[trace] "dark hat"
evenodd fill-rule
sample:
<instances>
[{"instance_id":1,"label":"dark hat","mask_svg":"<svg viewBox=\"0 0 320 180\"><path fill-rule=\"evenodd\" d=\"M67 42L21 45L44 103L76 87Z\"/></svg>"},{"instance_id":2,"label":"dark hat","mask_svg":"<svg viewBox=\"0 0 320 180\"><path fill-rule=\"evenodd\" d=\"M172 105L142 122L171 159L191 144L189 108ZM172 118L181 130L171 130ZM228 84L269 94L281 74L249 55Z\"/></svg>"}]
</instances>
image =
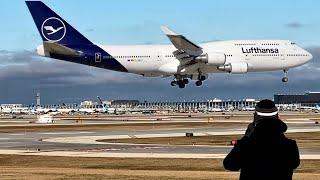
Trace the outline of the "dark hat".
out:
<instances>
[{"instance_id":1,"label":"dark hat","mask_svg":"<svg viewBox=\"0 0 320 180\"><path fill-rule=\"evenodd\" d=\"M266 99L264 100L260 100L262 101L258 102L255 108L255 111L258 116L260 116L269 117L278 115L278 108L276 107L274 102L270 100Z\"/></svg>"}]
</instances>

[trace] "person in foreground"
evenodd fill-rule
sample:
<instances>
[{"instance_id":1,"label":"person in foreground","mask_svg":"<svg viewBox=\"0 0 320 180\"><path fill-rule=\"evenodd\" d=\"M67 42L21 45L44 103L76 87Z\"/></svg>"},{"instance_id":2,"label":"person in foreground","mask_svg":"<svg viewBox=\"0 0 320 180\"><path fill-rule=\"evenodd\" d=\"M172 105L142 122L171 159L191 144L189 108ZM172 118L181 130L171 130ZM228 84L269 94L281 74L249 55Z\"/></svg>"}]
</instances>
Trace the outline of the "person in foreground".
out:
<instances>
[{"instance_id":1,"label":"person in foreground","mask_svg":"<svg viewBox=\"0 0 320 180\"><path fill-rule=\"evenodd\" d=\"M248 128L245 135L241 140L238 140L234 147L226 157L223 162L225 169L232 171L237 171L241 170L240 176L240 180L292 180L293 170L297 168L300 164L299 150L295 141L287 138L284 134L287 129L287 125L279 119L278 110L273 101L269 100L262 100L255 107L254 119L253 123L249 124Z\"/></svg>"}]
</instances>

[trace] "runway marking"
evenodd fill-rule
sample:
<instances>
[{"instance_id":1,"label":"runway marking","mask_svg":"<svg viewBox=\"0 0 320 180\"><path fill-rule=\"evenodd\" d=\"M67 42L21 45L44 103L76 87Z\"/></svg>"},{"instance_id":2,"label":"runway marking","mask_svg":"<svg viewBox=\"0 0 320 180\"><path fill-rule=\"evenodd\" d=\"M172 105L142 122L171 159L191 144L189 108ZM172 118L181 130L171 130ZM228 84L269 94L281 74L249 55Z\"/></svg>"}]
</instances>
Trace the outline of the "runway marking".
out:
<instances>
[{"instance_id":1,"label":"runway marking","mask_svg":"<svg viewBox=\"0 0 320 180\"><path fill-rule=\"evenodd\" d=\"M0 140L9 140L13 138L11 138L0 138Z\"/></svg>"},{"instance_id":2,"label":"runway marking","mask_svg":"<svg viewBox=\"0 0 320 180\"><path fill-rule=\"evenodd\" d=\"M131 138L138 138L134 135L127 135Z\"/></svg>"},{"instance_id":3,"label":"runway marking","mask_svg":"<svg viewBox=\"0 0 320 180\"><path fill-rule=\"evenodd\" d=\"M106 152L85 152L63 151L58 151L40 152L36 151L16 150L0 150L0 154L4 154L25 155L30 155L51 156L76 157L111 157L132 158L174 158L172 159L180 158L191 159L189 158L205 159L203 158L216 159L221 159L225 158L226 154L203 154L181 153L128 153ZM305 155L304 154L300 155L301 160L302 159L320 159L320 155L307 154Z\"/></svg>"},{"instance_id":4,"label":"runway marking","mask_svg":"<svg viewBox=\"0 0 320 180\"><path fill-rule=\"evenodd\" d=\"M61 137L44 139L43 141L56 143L87 144L108 144L101 142L97 142L97 140L102 139L124 139L128 138L133 135L107 135L103 136L87 136L67 137ZM226 131L217 131L202 133L194 133L194 136L201 136L214 135L218 136L219 135L240 135L245 133L245 130L230 130ZM166 137L181 137L185 136L185 133L168 133L166 134L143 134L135 135L133 136L137 138L147 138ZM309 132L319 132L320 128L299 128L297 129L290 129L287 131L288 133ZM80 133L76 133L74 134L78 134Z\"/></svg>"},{"instance_id":5,"label":"runway marking","mask_svg":"<svg viewBox=\"0 0 320 180\"><path fill-rule=\"evenodd\" d=\"M119 151L124 149L114 148L110 148L108 149L101 149L100 152L112 151ZM98 152L100 151L87 151L90 152Z\"/></svg>"},{"instance_id":6,"label":"runway marking","mask_svg":"<svg viewBox=\"0 0 320 180\"><path fill-rule=\"evenodd\" d=\"M85 134L95 134L95 132L54 132L50 133L39 133L37 134L48 135L70 135Z\"/></svg>"},{"instance_id":7,"label":"runway marking","mask_svg":"<svg viewBox=\"0 0 320 180\"><path fill-rule=\"evenodd\" d=\"M8 134L11 136L23 136L27 134L25 134Z\"/></svg>"},{"instance_id":8,"label":"runway marking","mask_svg":"<svg viewBox=\"0 0 320 180\"><path fill-rule=\"evenodd\" d=\"M164 149L168 147L166 147L144 147L144 149Z\"/></svg>"},{"instance_id":9,"label":"runway marking","mask_svg":"<svg viewBox=\"0 0 320 180\"><path fill-rule=\"evenodd\" d=\"M0 123L28 123L30 121L1 121L0 119Z\"/></svg>"}]
</instances>

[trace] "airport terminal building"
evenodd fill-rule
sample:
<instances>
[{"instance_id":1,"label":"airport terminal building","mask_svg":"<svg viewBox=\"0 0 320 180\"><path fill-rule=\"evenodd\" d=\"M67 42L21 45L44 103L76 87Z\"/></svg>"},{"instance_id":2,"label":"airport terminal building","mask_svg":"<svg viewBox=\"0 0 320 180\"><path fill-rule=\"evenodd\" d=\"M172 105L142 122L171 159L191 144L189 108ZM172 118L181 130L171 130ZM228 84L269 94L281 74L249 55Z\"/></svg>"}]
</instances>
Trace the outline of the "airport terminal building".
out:
<instances>
[{"instance_id":1,"label":"airport terminal building","mask_svg":"<svg viewBox=\"0 0 320 180\"><path fill-rule=\"evenodd\" d=\"M279 94L274 95L274 100L276 104L280 107L291 105L289 106L296 106L297 108L302 107L314 107L320 104L320 92L308 92L304 94L289 95Z\"/></svg>"},{"instance_id":2,"label":"airport terminal building","mask_svg":"<svg viewBox=\"0 0 320 180\"><path fill-rule=\"evenodd\" d=\"M170 108L176 110L192 110L196 109L199 110L212 111L233 110L241 110L245 111L249 110L253 110L255 106L258 101L254 99L227 100L215 99L204 101L193 101L171 102L147 102L147 101L139 103L136 107L139 108L144 108L149 109L147 108L159 109L163 108L166 109Z\"/></svg>"},{"instance_id":3,"label":"airport terminal building","mask_svg":"<svg viewBox=\"0 0 320 180\"><path fill-rule=\"evenodd\" d=\"M43 111L74 112L99 112L104 111L107 109L115 109L128 112L154 112L158 111L169 112L195 112L199 111L204 112L217 112L238 110L239 111L254 111L255 107L259 100L249 98L236 100L229 99L225 100L215 98L201 101L160 101L151 102L145 101L141 102L138 100L118 100L98 102L89 100L81 102L80 104L72 104L52 105L40 105L40 96L37 95L37 106L32 105L12 104L0 104L0 113L30 113L43 110ZM315 109L320 110L320 92L309 92L304 94L278 94L274 95L274 100L279 109L292 111L301 110L313 110ZM102 104L107 106L103 108Z\"/></svg>"}]
</instances>

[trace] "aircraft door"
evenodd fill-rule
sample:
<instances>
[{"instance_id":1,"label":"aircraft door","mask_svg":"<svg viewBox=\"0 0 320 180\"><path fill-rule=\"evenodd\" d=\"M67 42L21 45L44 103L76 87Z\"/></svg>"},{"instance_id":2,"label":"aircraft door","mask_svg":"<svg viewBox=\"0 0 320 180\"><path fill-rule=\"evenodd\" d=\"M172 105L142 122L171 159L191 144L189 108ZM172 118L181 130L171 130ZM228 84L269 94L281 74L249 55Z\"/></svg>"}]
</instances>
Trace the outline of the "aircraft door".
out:
<instances>
[{"instance_id":1,"label":"aircraft door","mask_svg":"<svg viewBox=\"0 0 320 180\"><path fill-rule=\"evenodd\" d=\"M250 60L250 56L252 56L250 54L246 54L245 56L245 60L248 61Z\"/></svg>"},{"instance_id":2,"label":"aircraft door","mask_svg":"<svg viewBox=\"0 0 320 180\"><path fill-rule=\"evenodd\" d=\"M162 52L158 51L157 56L157 61L162 61Z\"/></svg>"},{"instance_id":3,"label":"aircraft door","mask_svg":"<svg viewBox=\"0 0 320 180\"><path fill-rule=\"evenodd\" d=\"M286 60L286 50L288 47L289 46L288 43L285 43L284 47L285 48L281 49L280 54L280 58L282 61Z\"/></svg>"},{"instance_id":4,"label":"aircraft door","mask_svg":"<svg viewBox=\"0 0 320 180\"><path fill-rule=\"evenodd\" d=\"M97 63L101 62L102 57L101 53L95 53L95 62Z\"/></svg>"},{"instance_id":5,"label":"aircraft door","mask_svg":"<svg viewBox=\"0 0 320 180\"><path fill-rule=\"evenodd\" d=\"M287 51L286 53L286 48L288 48L289 44L287 43L285 43L285 48L283 48L280 52L280 62L283 68L285 67L286 63L286 57L287 53L286 55Z\"/></svg>"},{"instance_id":6,"label":"aircraft door","mask_svg":"<svg viewBox=\"0 0 320 180\"><path fill-rule=\"evenodd\" d=\"M286 55L286 53L283 49L283 51L281 51L280 58L281 60L285 60L286 58L285 59Z\"/></svg>"}]
</instances>

